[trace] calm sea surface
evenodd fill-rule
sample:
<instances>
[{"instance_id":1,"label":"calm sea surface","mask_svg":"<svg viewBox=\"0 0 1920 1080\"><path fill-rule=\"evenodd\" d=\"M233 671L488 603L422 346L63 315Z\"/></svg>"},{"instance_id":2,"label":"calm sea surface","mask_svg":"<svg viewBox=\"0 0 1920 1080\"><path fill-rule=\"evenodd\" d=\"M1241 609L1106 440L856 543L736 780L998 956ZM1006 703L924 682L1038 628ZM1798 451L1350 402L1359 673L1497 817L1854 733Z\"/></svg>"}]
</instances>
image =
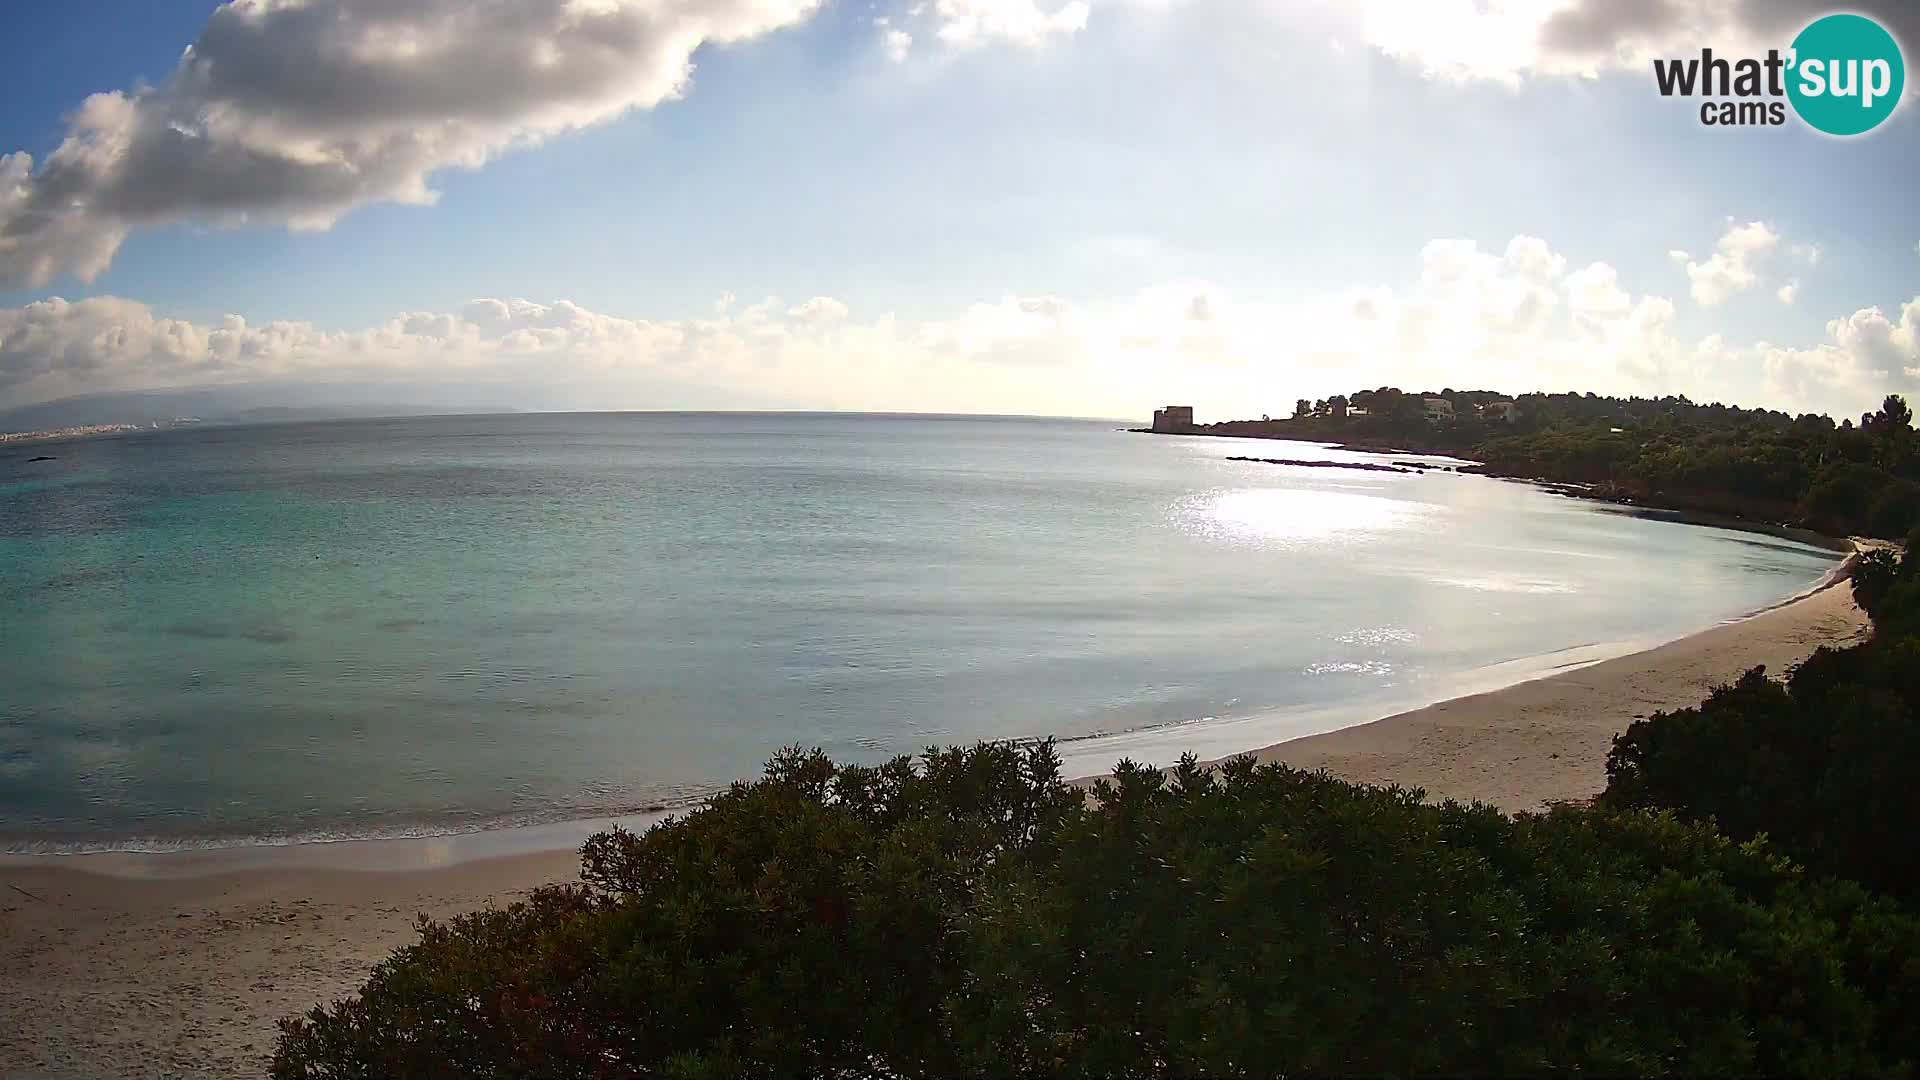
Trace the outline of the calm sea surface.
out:
<instances>
[{"instance_id":1,"label":"calm sea surface","mask_svg":"<svg viewBox=\"0 0 1920 1080\"><path fill-rule=\"evenodd\" d=\"M435 418L175 431L0 450L0 850L15 852L418 833L620 812L699 796L794 742L860 760L985 738L1059 736L1089 770L1142 747L1169 760L1183 745L1239 750L1686 633L1802 591L1834 565L1831 553L1761 536L1659 522L1485 478L1306 469L1225 461L1228 455L1359 459L1305 445L1141 436L1098 422L824 415L621 414Z\"/></svg>"}]
</instances>

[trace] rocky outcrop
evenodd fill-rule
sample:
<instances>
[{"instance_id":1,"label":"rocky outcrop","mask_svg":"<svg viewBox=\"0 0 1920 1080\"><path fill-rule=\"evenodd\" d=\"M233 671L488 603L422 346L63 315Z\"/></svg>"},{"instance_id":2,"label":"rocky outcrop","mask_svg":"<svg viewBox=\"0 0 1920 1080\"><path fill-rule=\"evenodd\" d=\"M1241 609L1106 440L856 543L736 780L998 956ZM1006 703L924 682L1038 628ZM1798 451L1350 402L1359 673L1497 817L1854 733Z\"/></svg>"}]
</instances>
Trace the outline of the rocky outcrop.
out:
<instances>
[{"instance_id":1,"label":"rocky outcrop","mask_svg":"<svg viewBox=\"0 0 1920 1080\"><path fill-rule=\"evenodd\" d=\"M1262 458L1239 456L1230 456L1225 460L1317 468L1329 468L1398 473L1413 473L1417 470L1396 465L1361 462L1318 461Z\"/></svg>"}]
</instances>

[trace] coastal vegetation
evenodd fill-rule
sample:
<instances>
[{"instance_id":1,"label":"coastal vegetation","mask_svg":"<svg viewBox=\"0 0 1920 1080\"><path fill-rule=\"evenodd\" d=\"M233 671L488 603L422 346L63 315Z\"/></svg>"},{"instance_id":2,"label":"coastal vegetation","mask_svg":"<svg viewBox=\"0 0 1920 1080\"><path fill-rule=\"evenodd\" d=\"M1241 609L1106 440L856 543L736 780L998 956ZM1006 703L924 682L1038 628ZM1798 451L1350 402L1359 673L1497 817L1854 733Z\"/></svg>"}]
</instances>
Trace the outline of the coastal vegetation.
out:
<instances>
[{"instance_id":1,"label":"coastal vegetation","mask_svg":"<svg viewBox=\"0 0 1920 1080\"><path fill-rule=\"evenodd\" d=\"M1920 1060L1920 924L1907 832L1918 808L1900 773L1914 758L1920 641L1894 633L1920 610L1920 560L1869 557L1852 585L1882 627L1871 645L1817 654L1780 686L1756 672L1695 708L1637 724L1617 741L1607 793L1593 804L1509 817L1490 807L1427 803L1418 790L1361 786L1242 757L1210 770L1187 758L1168 773L1124 763L1087 791L1063 781L1052 745L984 744L861 768L795 748L699 810L644 833L601 833L583 847L580 884L542 888L521 904L420 925L420 939L383 962L357 996L285 1023L271 1069L276 1078L451 1077L1114 1077L1496 1073L1908 1075Z\"/></svg>"},{"instance_id":2,"label":"coastal vegetation","mask_svg":"<svg viewBox=\"0 0 1920 1080\"><path fill-rule=\"evenodd\" d=\"M1899 538L1920 525L1920 442L1907 401L1890 395L1878 410L1854 420L1693 402L1684 397L1620 398L1590 394L1526 394L1513 399L1491 391L1412 393L1385 387L1317 401L1300 400L1291 418L1225 422L1191 427L1188 433L1335 442L1363 448L1450 454L1475 459L1488 474L1586 486L1597 496L1653 506L1715 513L1803 526L1832 534Z\"/></svg>"},{"instance_id":3,"label":"coastal vegetation","mask_svg":"<svg viewBox=\"0 0 1920 1080\"><path fill-rule=\"evenodd\" d=\"M1875 620L1873 639L1845 649L1820 648L1779 683L1756 667L1733 685L1718 689L1699 706L1638 721L1616 739L1608 761L1609 783L1601 801L1610 807L1663 809L1714 825L1738 842L1762 837L1812 871L1852 879L1913 904L1920 904L1920 853L1909 833L1920 817L1920 791L1908 769L1920 756L1920 555L1913 554L1918 534L1908 540L1904 558L1882 548L1861 558L1851 578L1855 599Z\"/></svg>"},{"instance_id":4,"label":"coastal vegetation","mask_svg":"<svg viewBox=\"0 0 1920 1080\"><path fill-rule=\"evenodd\" d=\"M419 941L392 954L354 997L283 1023L271 1073L282 1080L388 1077L1161 1077L1308 1074L1911 1075L1920 1062L1920 855L1909 841L1920 797L1907 772L1920 749L1920 557L1882 549L1857 558L1849 587L1876 624L1872 639L1847 649L1822 649L1777 682L1757 668L1697 706L1640 720L1614 740L1606 790L1590 804L1516 816L1239 758L1209 769L1186 757L1169 773L1124 763L1088 790L1065 781L1052 745L978 744L865 768L794 748L698 810L638 835L616 829L584 845L579 883L544 888L512 906L419 925Z\"/></svg>"}]
</instances>

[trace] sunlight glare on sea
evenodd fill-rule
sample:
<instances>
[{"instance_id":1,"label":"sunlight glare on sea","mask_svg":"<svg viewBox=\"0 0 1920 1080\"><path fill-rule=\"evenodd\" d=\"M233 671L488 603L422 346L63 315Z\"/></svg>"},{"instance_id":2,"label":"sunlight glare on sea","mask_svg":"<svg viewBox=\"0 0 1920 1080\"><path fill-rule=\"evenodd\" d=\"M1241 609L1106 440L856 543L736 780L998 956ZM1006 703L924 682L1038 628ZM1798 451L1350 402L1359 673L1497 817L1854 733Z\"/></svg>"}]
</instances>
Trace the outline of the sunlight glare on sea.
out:
<instances>
[{"instance_id":1,"label":"sunlight glare on sea","mask_svg":"<svg viewBox=\"0 0 1920 1080\"><path fill-rule=\"evenodd\" d=\"M1260 544L1302 544L1338 540L1349 543L1383 539L1393 532L1413 528L1439 509L1424 504L1373 495L1331 490L1266 487L1213 491L1184 501L1175 516L1183 527L1212 538Z\"/></svg>"}]
</instances>

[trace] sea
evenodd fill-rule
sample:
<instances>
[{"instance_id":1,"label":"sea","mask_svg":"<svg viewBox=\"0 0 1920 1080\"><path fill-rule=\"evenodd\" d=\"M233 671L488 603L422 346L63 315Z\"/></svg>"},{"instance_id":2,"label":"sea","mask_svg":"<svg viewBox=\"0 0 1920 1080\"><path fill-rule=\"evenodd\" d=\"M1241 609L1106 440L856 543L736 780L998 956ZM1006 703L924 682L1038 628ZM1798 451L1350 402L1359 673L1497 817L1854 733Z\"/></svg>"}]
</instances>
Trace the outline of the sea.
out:
<instances>
[{"instance_id":1,"label":"sea","mask_svg":"<svg viewBox=\"0 0 1920 1080\"><path fill-rule=\"evenodd\" d=\"M863 763L976 740L1056 739L1071 772L1100 772L1123 756L1166 764L1183 751L1228 754L1620 654L1753 612L1814 586L1839 556L1789 539L1664 520L1511 482L1445 471L1394 473L1228 461L1234 455L1317 460L1448 462L1291 443L1142 435L1116 421L827 414L614 413L436 417L177 429L0 449L0 853L134 851L457 833L690 806L792 744Z\"/></svg>"}]
</instances>

